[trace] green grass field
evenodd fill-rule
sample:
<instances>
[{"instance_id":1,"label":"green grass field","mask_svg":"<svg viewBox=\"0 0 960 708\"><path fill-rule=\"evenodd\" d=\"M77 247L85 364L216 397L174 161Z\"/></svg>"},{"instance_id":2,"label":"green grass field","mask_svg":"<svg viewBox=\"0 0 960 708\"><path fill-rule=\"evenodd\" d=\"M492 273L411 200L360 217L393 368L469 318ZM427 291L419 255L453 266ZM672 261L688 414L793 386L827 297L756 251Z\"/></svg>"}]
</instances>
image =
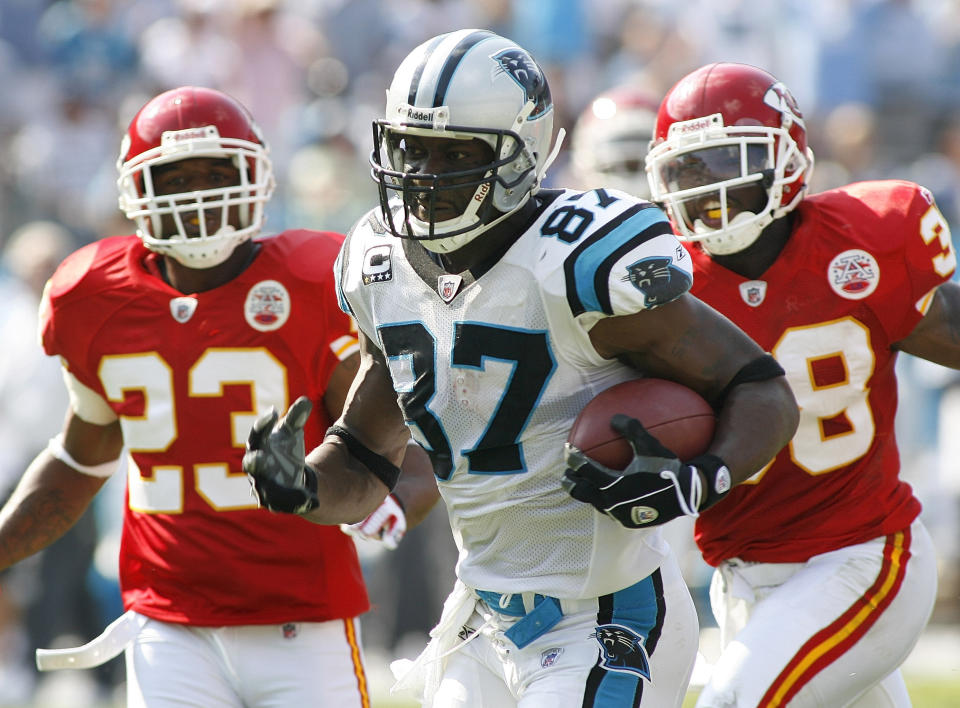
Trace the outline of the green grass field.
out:
<instances>
[{"instance_id":1,"label":"green grass field","mask_svg":"<svg viewBox=\"0 0 960 708\"><path fill-rule=\"evenodd\" d=\"M908 677L907 684L914 708L957 708L960 704L960 674L952 678ZM388 697L378 697L374 695L373 700L373 708L419 708L415 702L401 701ZM690 690L682 708L694 708L698 691Z\"/></svg>"},{"instance_id":2,"label":"green grass field","mask_svg":"<svg viewBox=\"0 0 960 708\"><path fill-rule=\"evenodd\" d=\"M947 679L925 678L907 679L907 685L913 705L916 708L957 708L960 704L960 675L951 680ZM683 708L693 708L699 691L691 690L684 701Z\"/></svg>"}]
</instances>

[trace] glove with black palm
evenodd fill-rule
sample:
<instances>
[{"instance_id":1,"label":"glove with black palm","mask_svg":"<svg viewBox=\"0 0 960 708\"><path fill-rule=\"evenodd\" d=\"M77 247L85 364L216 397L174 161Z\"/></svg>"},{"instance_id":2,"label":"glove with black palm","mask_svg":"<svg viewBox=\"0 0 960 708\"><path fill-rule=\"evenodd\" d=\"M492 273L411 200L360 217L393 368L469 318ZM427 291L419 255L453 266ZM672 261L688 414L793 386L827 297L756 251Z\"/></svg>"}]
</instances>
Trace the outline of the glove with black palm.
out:
<instances>
[{"instance_id":1,"label":"glove with black palm","mask_svg":"<svg viewBox=\"0 0 960 708\"><path fill-rule=\"evenodd\" d=\"M273 408L257 420L251 429L241 467L248 476L259 505L272 511L293 514L304 514L319 506L316 473L305 462L305 449L303 428L311 413L312 404L308 398L301 396L290 407L285 415L278 420L278 412Z\"/></svg>"},{"instance_id":2,"label":"glove with black palm","mask_svg":"<svg viewBox=\"0 0 960 708\"><path fill-rule=\"evenodd\" d=\"M611 426L629 442L635 456L623 471L613 470L596 462L568 443L564 446L567 469L561 484L576 499L590 504L628 528L646 528L662 524L684 515L695 517L702 511L726 495L731 487L730 473L723 461L715 455L705 454L684 462L649 433L639 421L628 416L619 414L612 417ZM704 490L699 472L703 472L709 483Z\"/></svg>"}]
</instances>

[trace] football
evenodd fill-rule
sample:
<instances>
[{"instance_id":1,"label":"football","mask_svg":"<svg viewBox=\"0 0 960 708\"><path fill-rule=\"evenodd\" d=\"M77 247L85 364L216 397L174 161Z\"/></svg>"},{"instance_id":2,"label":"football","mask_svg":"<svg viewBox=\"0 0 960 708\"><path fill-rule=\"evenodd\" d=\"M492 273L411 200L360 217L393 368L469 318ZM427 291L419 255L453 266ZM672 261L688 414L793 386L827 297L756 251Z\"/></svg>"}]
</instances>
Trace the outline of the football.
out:
<instances>
[{"instance_id":1,"label":"football","mask_svg":"<svg viewBox=\"0 0 960 708\"><path fill-rule=\"evenodd\" d=\"M613 469L622 470L628 465L633 456L629 443L609 425L612 416L618 413L626 414L640 421L648 431L682 460L688 460L706 451L713 437L716 423L715 413L707 401L695 391L679 383L659 378L642 378L624 382L607 389L588 402L576 419L568 436L568 442L599 463Z\"/></svg>"}]
</instances>

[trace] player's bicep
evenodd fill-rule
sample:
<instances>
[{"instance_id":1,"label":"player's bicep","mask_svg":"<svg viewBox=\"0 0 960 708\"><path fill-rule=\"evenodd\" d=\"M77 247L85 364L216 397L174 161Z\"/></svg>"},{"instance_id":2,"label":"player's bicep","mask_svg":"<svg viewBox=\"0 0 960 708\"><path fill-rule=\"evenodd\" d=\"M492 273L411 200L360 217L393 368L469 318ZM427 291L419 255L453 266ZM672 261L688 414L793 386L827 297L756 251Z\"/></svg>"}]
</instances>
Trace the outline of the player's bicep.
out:
<instances>
[{"instance_id":1,"label":"player's bicep","mask_svg":"<svg viewBox=\"0 0 960 708\"><path fill-rule=\"evenodd\" d=\"M360 361L360 352L354 352L343 360L334 368L328 381L323 398L324 406L330 420L336 420L341 414L352 383L359 369Z\"/></svg>"},{"instance_id":2,"label":"player's bicep","mask_svg":"<svg viewBox=\"0 0 960 708\"><path fill-rule=\"evenodd\" d=\"M64 366L62 370L63 379L68 392L70 407L74 414L82 420L95 425L106 425L118 420L118 416L101 395L81 382Z\"/></svg>"},{"instance_id":3,"label":"player's bicep","mask_svg":"<svg viewBox=\"0 0 960 708\"><path fill-rule=\"evenodd\" d=\"M893 344L893 348L936 363L953 368L960 368L960 284L952 281L941 285L936 289L927 312L908 336Z\"/></svg>"},{"instance_id":4,"label":"player's bicep","mask_svg":"<svg viewBox=\"0 0 960 708\"><path fill-rule=\"evenodd\" d=\"M659 307L629 315L602 319L590 332L591 341L599 353L606 358L620 358L645 374L667 378L683 383L713 401L727 383L745 364L763 355L761 347L729 320L707 304L689 294L684 295Z\"/></svg>"},{"instance_id":5,"label":"player's bicep","mask_svg":"<svg viewBox=\"0 0 960 708\"><path fill-rule=\"evenodd\" d=\"M72 409L67 415L63 431L63 447L72 458L84 465L93 466L116 460L120 457L123 446L123 437L119 419L105 424L99 424L82 419Z\"/></svg>"}]
</instances>

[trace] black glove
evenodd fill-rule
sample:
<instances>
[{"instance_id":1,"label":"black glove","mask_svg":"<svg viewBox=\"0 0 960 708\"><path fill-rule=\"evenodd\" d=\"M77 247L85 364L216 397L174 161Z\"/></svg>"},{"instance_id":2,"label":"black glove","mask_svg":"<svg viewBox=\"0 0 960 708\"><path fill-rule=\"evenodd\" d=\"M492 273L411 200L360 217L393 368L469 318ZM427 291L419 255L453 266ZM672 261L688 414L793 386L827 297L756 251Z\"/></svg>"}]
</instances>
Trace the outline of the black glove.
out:
<instances>
[{"instance_id":1,"label":"black glove","mask_svg":"<svg viewBox=\"0 0 960 708\"><path fill-rule=\"evenodd\" d=\"M576 499L590 504L618 521L627 528L644 528L662 524L680 516L698 516L699 512L724 497L731 487L729 471L721 459L713 454L702 455L685 463L649 433L637 419L619 414L612 417L611 426L629 442L635 455L624 471L610 469L592 460L568 443L565 448L567 469L562 482L563 487ZM703 489L698 469L703 472L710 482L708 491Z\"/></svg>"},{"instance_id":2,"label":"black glove","mask_svg":"<svg viewBox=\"0 0 960 708\"><path fill-rule=\"evenodd\" d=\"M301 396L290 407L285 415L278 421L277 411L273 408L257 420L251 429L241 467L249 478L259 505L272 511L295 514L304 514L319 506L316 474L305 462L303 427L311 414L312 404L308 398Z\"/></svg>"}]
</instances>

